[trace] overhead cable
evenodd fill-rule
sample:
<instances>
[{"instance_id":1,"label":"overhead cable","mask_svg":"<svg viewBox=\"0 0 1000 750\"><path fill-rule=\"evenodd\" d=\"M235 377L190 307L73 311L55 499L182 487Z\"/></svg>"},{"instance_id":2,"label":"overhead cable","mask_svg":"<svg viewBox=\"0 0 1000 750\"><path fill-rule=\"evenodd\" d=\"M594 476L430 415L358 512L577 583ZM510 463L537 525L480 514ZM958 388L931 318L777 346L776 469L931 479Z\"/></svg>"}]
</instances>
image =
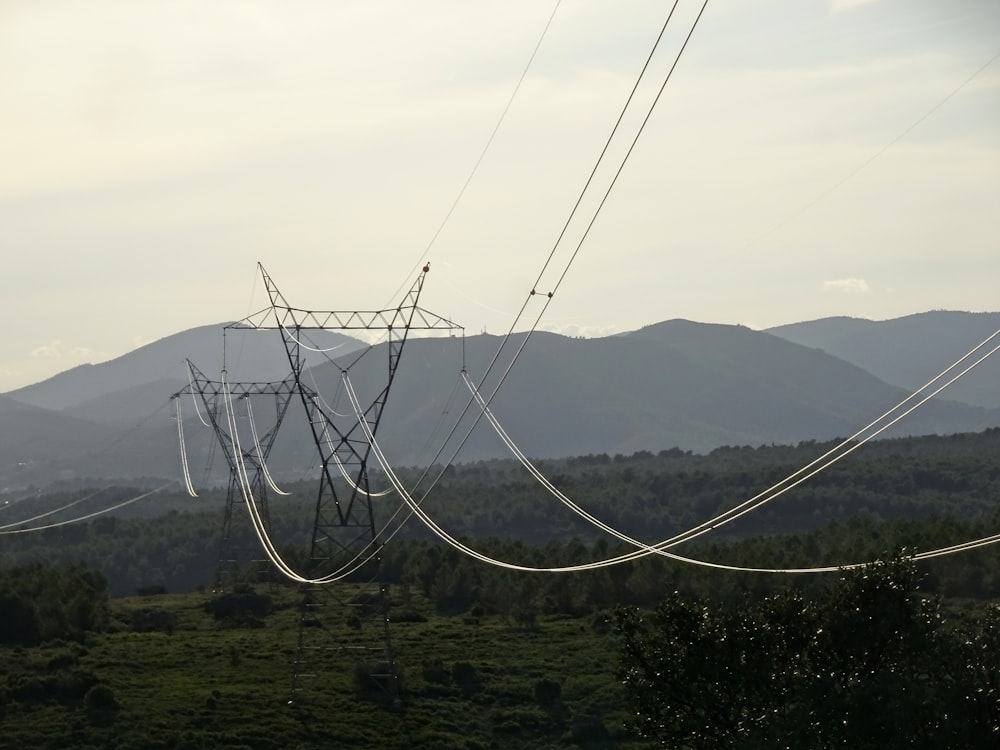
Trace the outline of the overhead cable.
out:
<instances>
[{"instance_id":1,"label":"overhead cable","mask_svg":"<svg viewBox=\"0 0 1000 750\"><path fill-rule=\"evenodd\" d=\"M108 488L103 488L79 498L73 501L59 507L26 519L22 519L15 522L10 522L0 526L0 531L24 525L69 509L90 499L105 491Z\"/></svg>"},{"instance_id":2,"label":"overhead cable","mask_svg":"<svg viewBox=\"0 0 1000 750\"><path fill-rule=\"evenodd\" d=\"M872 561L842 565L807 568L760 568L719 564L670 553L665 549L686 540L661 542L655 545L642 545L643 549L599 561L568 566L548 567L526 566L490 557L461 542L438 525L413 499L399 480L367 423L360 422L374 454L397 491L415 515L438 537L457 550L473 558L497 567L524 572L562 573L596 569L634 560L652 554L659 554L678 561L708 567L736 571L774 573L821 573L868 565ZM922 553L922 558L961 551L973 544L980 546L1000 540L999 535L974 542ZM361 414L361 407L346 372L344 378L347 392L357 413Z\"/></svg>"},{"instance_id":3,"label":"overhead cable","mask_svg":"<svg viewBox=\"0 0 1000 750\"><path fill-rule=\"evenodd\" d=\"M282 490L277 486L270 473L266 464L264 452L262 448L256 427L249 396L245 398L247 417L249 422L254 443L255 450L257 454L262 474L272 490L279 495L286 496L292 494Z\"/></svg>"},{"instance_id":4,"label":"overhead cable","mask_svg":"<svg viewBox=\"0 0 1000 750\"><path fill-rule=\"evenodd\" d=\"M122 508L135 503L161 491L176 482L176 480L172 480L157 488L144 493L107 508L74 518L41 526L11 530L6 530L0 531L0 534L17 534L34 532L68 525L91 519Z\"/></svg>"},{"instance_id":5,"label":"overhead cable","mask_svg":"<svg viewBox=\"0 0 1000 750\"><path fill-rule=\"evenodd\" d=\"M919 125L927 119L1000 57L1000 51L998 51L956 87L926 111L890 141L829 187L812 200L798 208L794 213L779 221L762 234L747 242L741 249L745 250L769 237L793 221L826 198L858 174L905 137Z\"/></svg>"},{"instance_id":6,"label":"overhead cable","mask_svg":"<svg viewBox=\"0 0 1000 750\"><path fill-rule=\"evenodd\" d=\"M552 10L534 47L493 129L472 168L447 212L411 270L411 274L424 262L433 246L459 204L489 150L515 99L537 55L561 4L561 0L556 0ZM405 282L391 295L390 300L395 299L404 286Z\"/></svg>"},{"instance_id":7,"label":"overhead cable","mask_svg":"<svg viewBox=\"0 0 1000 750\"><path fill-rule=\"evenodd\" d=\"M179 397L175 399L175 419L177 423L179 448L183 478L186 491L192 497L198 497L193 485L190 472L184 432L181 404L181 400Z\"/></svg>"},{"instance_id":8,"label":"overhead cable","mask_svg":"<svg viewBox=\"0 0 1000 750\"><path fill-rule=\"evenodd\" d=\"M656 545L657 547L672 546L697 537L716 529L773 500L842 459L882 433L941 392L1000 349L998 344L925 396L890 420L886 420L972 356L1000 334L998 329L970 351L892 408L816 459L762 492L717 516ZM561 492L535 467L504 430L468 377L463 373L463 379L499 436L525 468L555 497L593 524L627 542L646 549L645 544L635 542L590 516Z\"/></svg>"},{"instance_id":9,"label":"overhead cable","mask_svg":"<svg viewBox=\"0 0 1000 750\"><path fill-rule=\"evenodd\" d=\"M195 395L197 389L195 385L195 380L191 362L189 359L186 363L189 381L189 389L196 413L199 419L204 427L210 427L211 425L204 418L201 413L196 396Z\"/></svg>"},{"instance_id":10,"label":"overhead cable","mask_svg":"<svg viewBox=\"0 0 1000 750\"><path fill-rule=\"evenodd\" d=\"M676 10L678 0L674 1L662 26L610 133L602 148L582 189L559 234L543 264L534 284L479 380L477 389L480 390L499 360L529 304L536 297L536 289L553 258L609 150L634 99L636 92L647 73L652 60L658 50ZM544 305L486 401L488 405L500 388L522 352L530 336L536 329L552 298L554 291L545 296ZM427 468L417 480L414 489L419 487L457 432L464 418L474 403L474 399L470 397L454 425ZM708 4L708 0L704 0L700 10L660 87L653 106L657 103ZM455 459L471 436L483 415L480 411L445 463L441 471L431 483L431 489ZM633 140L615 175L616 180L642 132L642 127ZM605 192L604 198L594 215L594 219L610 193L610 186ZM578 244L569 262L574 261L586 234ZM643 129L652 112L650 105L642 125ZM568 263L559 281L560 285L568 267ZM588 227L593 225L593 218Z\"/></svg>"}]
</instances>

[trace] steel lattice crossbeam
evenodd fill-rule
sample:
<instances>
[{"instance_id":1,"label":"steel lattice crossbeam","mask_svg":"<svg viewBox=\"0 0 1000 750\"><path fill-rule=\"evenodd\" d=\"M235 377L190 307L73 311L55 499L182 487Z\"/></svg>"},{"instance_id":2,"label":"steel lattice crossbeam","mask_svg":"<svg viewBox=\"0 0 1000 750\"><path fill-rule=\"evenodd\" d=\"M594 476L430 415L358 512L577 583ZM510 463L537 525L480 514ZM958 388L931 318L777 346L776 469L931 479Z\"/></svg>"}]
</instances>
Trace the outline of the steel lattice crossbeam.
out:
<instances>
[{"instance_id":1,"label":"steel lattice crossbeam","mask_svg":"<svg viewBox=\"0 0 1000 750\"><path fill-rule=\"evenodd\" d=\"M279 328L321 330L391 330L398 322L401 308L373 311L313 311L285 306L277 306L263 309L227 327L237 329L275 329ZM411 307L412 316L406 326L412 330L461 330L462 327L449 320L418 307Z\"/></svg>"}]
</instances>

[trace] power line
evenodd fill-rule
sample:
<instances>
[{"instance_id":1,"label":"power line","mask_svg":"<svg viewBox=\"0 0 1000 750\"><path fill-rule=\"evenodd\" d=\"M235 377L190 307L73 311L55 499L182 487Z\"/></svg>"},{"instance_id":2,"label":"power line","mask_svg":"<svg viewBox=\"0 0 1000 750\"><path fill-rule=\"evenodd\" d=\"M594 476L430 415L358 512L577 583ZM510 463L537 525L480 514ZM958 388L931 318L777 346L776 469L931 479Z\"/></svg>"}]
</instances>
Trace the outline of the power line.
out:
<instances>
[{"instance_id":1,"label":"power line","mask_svg":"<svg viewBox=\"0 0 1000 750\"><path fill-rule=\"evenodd\" d=\"M115 505L85 515L70 519L41 526L22 529L8 530L2 530L0 533L4 535L34 532L68 525L91 519L122 508L135 503L161 491L167 487L176 483L176 480L171 480L157 488L133 497Z\"/></svg>"},{"instance_id":2,"label":"power line","mask_svg":"<svg viewBox=\"0 0 1000 750\"><path fill-rule=\"evenodd\" d=\"M510 109L537 55L563 0L556 0L555 4L526 64L497 121L478 157L447 212L429 241L406 277L409 278L424 261L460 202L482 163ZM390 300L395 299L406 284L405 280L390 296Z\"/></svg>"},{"instance_id":3,"label":"power line","mask_svg":"<svg viewBox=\"0 0 1000 750\"><path fill-rule=\"evenodd\" d=\"M364 424L363 426L372 446L373 452L399 492L413 512L438 537L457 550L482 562L501 568L522 572L565 573L596 569L631 561L652 554L658 554L680 562L730 571L786 574L835 572L840 570L863 567L875 561L809 568L760 568L720 564L667 552L663 542L651 546L643 545L644 549L604 560L575 565L555 567L543 567L527 566L500 560L483 554L457 540L430 518L409 495L401 485L372 433ZM1000 534L917 554L914 559L924 559L976 548L1000 541ZM361 407L352 395L356 410Z\"/></svg>"},{"instance_id":4,"label":"power line","mask_svg":"<svg viewBox=\"0 0 1000 750\"><path fill-rule=\"evenodd\" d=\"M631 106L636 92L649 69L650 63L660 46L678 4L675 0L662 26L610 133L564 225L543 264L535 283L515 317L480 379L477 388L480 389L496 365L532 299L536 296L536 288L553 258L582 201L620 128L626 113ZM588 232L622 170L651 114L653 108L658 101L707 6L709 0L704 0L700 10L646 114L644 119L603 198L588 226ZM486 402L490 403L497 393L525 347L531 334L536 329L555 291L548 293L546 302L532 326L525 336ZM414 486L414 491L424 480L458 430L459 426L475 400L470 398L440 448ZM432 488L447 467L451 465L472 434L482 417L480 412L431 484ZM560 285L570 264L574 261L585 238L586 233L576 247L559 280Z\"/></svg>"},{"instance_id":5,"label":"power line","mask_svg":"<svg viewBox=\"0 0 1000 750\"><path fill-rule=\"evenodd\" d=\"M741 249L746 249L766 239L805 213L830 195L858 174L905 137L933 114L1000 57L999 50L963 81L886 144L871 155L851 171L810 201L757 237L747 242Z\"/></svg>"}]
</instances>

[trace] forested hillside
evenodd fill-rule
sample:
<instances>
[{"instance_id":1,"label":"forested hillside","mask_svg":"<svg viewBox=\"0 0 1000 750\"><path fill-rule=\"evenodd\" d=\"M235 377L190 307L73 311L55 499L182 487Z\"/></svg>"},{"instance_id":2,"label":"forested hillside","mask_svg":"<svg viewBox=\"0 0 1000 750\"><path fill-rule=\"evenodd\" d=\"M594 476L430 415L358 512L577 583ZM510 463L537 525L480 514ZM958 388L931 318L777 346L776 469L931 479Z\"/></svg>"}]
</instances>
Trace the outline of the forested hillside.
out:
<instances>
[{"instance_id":1,"label":"forested hillside","mask_svg":"<svg viewBox=\"0 0 1000 750\"><path fill-rule=\"evenodd\" d=\"M1000 431L872 443L749 518L671 550L688 561L652 556L597 570L561 574L520 572L487 565L444 545L413 521L381 551L401 705L386 707L371 686L379 665L349 654L338 669L317 674L287 703L303 591L275 576L251 576L254 539L235 521L234 549L244 555L245 581L223 591L213 590L225 493L218 489L196 498L162 493L122 508L119 514L31 533L26 528L128 501L135 490L121 486L97 493L73 483L57 494L21 499L0 509L0 607L0 750L28 747L236 748L382 747L468 750L472 748L648 748L676 742L692 747L828 747L828 737L853 747L908 746L922 738L942 750L990 748L1000 717L996 601L1000 600L1000 551L996 544L911 564L900 556L994 536L999 523L997 451ZM806 442L797 446L725 447L703 456L674 449L617 456L593 455L542 463L546 473L590 512L651 542L762 491L834 447ZM508 461L450 467L425 507L437 521L485 555L522 566L548 568L610 558L630 549L576 520ZM313 507L310 486L271 501L271 530L286 561L304 571ZM800 574L744 571L835 565L890 560L850 573ZM326 619L327 628L350 631L358 624L347 614ZM399 503L386 496L374 509L383 520ZM662 673L683 677L662 685Z\"/></svg>"},{"instance_id":2,"label":"forested hillside","mask_svg":"<svg viewBox=\"0 0 1000 750\"><path fill-rule=\"evenodd\" d=\"M789 565L836 565L906 544L926 549L962 541L961 534L990 534L989 520L996 516L1000 494L1000 468L994 459L1000 446L1000 428L975 434L877 441L865 445L834 466L755 511L675 551L693 555L693 546L710 559L736 559L753 567L776 557ZM110 592L120 596L151 585L182 592L214 583L226 495L220 488L196 498L162 492L109 516L32 533L20 529L61 521L115 505L134 493L127 488L112 488L97 494L75 483L57 494L31 498L0 509L0 565L82 562L108 576ZM795 446L725 447L701 456L674 449L615 456L600 454L538 463L554 484L595 517L648 543L669 537L760 493L829 451L834 445L809 442ZM616 541L579 518L541 488L518 464L509 461L487 461L450 467L422 507L450 533L482 542L514 558L544 556L553 544L561 561L592 559ZM438 548L436 540L414 517L384 550L386 568L395 579L415 581L423 568L417 560L436 555L480 576L493 575L485 566ZM291 497L270 497L272 536L294 561L302 562L313 519L314 487L305 483L288 486ZM245 563L257 545L244 514L235 513L233 549L245 551ZM982 596L991 589L995 567L969 577L962 589ZM374 501L376 524L385 522L401 502L392 495ZM22 526L17 522L83 499L79 505ZM373 490L385 486L381 477L372 476ZM404 485L415 482L419 474L403 475ZM683 577L701 575L684 567ZM434 583L423 581L429 593Z\"/></svg>"}]
</instances>

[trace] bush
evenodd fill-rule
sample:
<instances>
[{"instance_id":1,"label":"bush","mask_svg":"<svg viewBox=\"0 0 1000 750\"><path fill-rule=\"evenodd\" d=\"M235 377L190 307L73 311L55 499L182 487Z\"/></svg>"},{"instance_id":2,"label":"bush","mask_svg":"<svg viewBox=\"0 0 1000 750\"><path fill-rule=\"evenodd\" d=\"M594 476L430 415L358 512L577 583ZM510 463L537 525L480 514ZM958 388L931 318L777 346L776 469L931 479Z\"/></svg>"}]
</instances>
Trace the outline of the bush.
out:
<instances>
[{"instance_id":1,"label":"bush","mask_svg":"<svg viewBox=\"0 0 1000 750\"><path fill-rule=\"evenodd\" d=\"M541 679L536 682L534 688L535 701L541 706L546 707L557 704L561 699L561 683L548 679Z\"/></svg>"},{"instance_id":2,"label":"bush","mask_svg":"<svg viewBox=\"0 0 1000 750\"><path fill-rule=\"evenodd\" d=\"M262 627L263 624L259 618L271 614L273 610L273 602L269 595L257 593L251 590L242 589L229 593L225 593L210 600L205 606L217 621L227 621L232 624L250 627Z\"/></svg>"},{"instance_id":3,"label":"bush","mask_svg":"<svg viewBox=\"0 0 1000 750\"><path fill-rule=\"evenodd\" d=\"M402 678L389 662L385 661L377 662L363 662L355 665L353 676L355 688L363 697L374 698L379 697L391 700L396 700L402 691Z\"/></svg>"},{"instance_id":4,"label":"bush","mask_svg":"<svg viewBox=\"0 0 1000 750\"><path fill-rule=\"evenodd\" d=\"M14 678L10 679L11 697L17 701L27 703L35 703L45 701L48 697L48 691L42 680L33 676L19 675Z\"/></svg>"},{"instance_id":5,"label":"bush","mask_svg":"<svg viewBox=\"0 0 1000 750\"><path fill-rule=\"evenodd\" d=\"M465 696L469 696L483 690L483 686L481 681L474 666L467 662L455 662L452 667L452 679Z\"/></svg>"},{"instance_id":6,"label":"bush","mask_svg":"<svg viewBox=\"0 0 1000 750\"><path fill-rule=\"evenodd\" d=\"M425 661L423 667L423 677L426 682L444 685L451 684L451 675L439 658L428 661Z\"/></svg>"},{"instance_id":7,"label":"bush","mask_svg":"<svg viewBox=\"0 0 1000 750\"><path fill-rule=\"evenodd\" d=\"M428 621L428 618L413 608L408 608L401 611L392 618L394 622L423 623Z\"/></svg>"},{"instance_id":8,"label":"bush","mask_svg":"<svg viewBox=\"0 0 1000 750\"><path fill-rule=\"evenodd\" d=\"M112 711L116 710L119 706L114 693L111 688L104 684L98 683L90 688L86 693L84 697L84 706L88 712L99 712Z\"/></svg>"},{"instance_id":9,"label":"bush","mask_svg":"<svg viewBox=\"0 0 1000 750\"><path fill-rule=\"evenodd\" d=\"M27 598L10 593L0 591L0 611L4 612L0 620L0 643L12 643L30 645L36 645L39 640L39 629L34 605Z\"/></svg>"},{"instance_id":10,"label":"bush","mask_svg":"<svg viewBox=\"0 0 1000 750\"><path fill-rule=\"evenodd\" d=\"M132 631L140 633L160 631L172 634L177 621L177 614L170 610L151 608L140 608L132 611L130 625Z\"/></svg>"}]
</instances>

